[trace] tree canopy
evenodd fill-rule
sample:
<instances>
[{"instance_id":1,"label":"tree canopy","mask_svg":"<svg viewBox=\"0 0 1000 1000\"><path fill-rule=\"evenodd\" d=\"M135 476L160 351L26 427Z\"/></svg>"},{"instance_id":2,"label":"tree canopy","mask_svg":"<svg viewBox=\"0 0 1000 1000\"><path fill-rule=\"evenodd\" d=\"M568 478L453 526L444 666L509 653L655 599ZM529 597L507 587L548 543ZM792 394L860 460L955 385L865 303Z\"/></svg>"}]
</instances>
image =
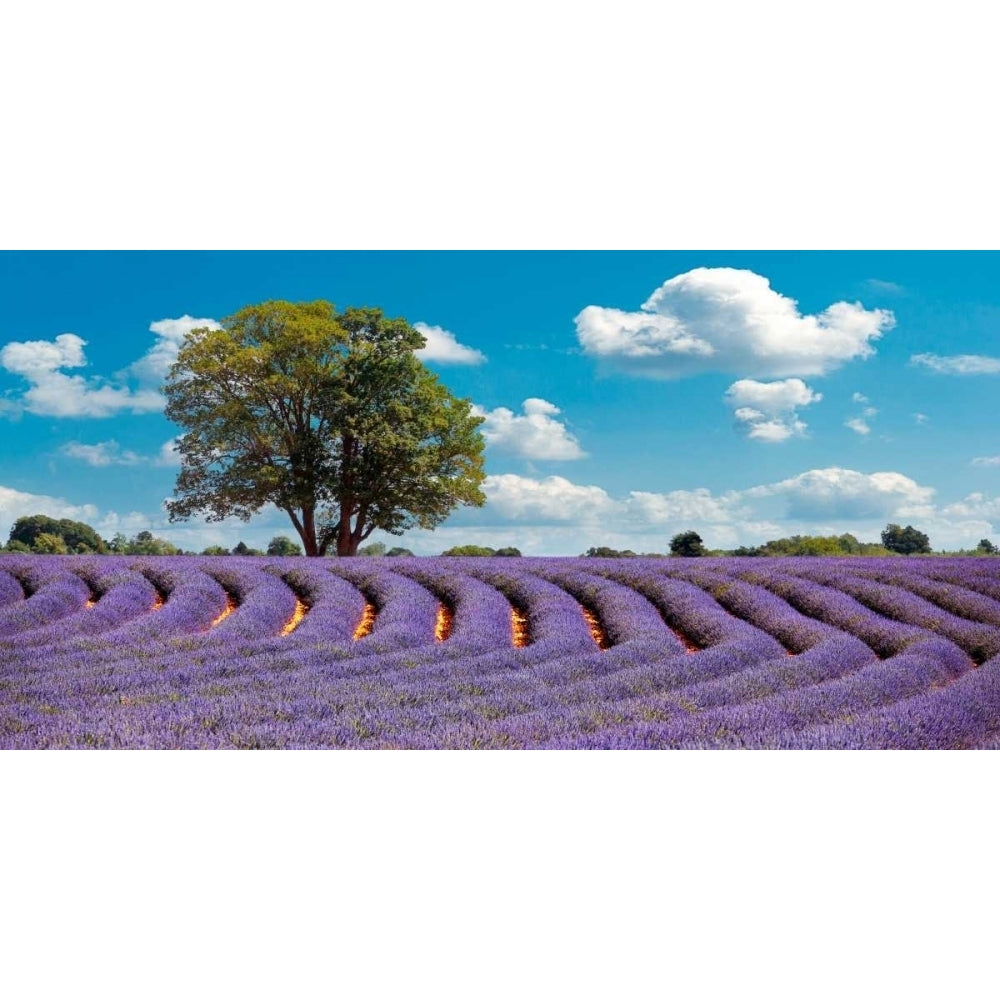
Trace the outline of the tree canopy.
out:
<instances>
[{"instance_id":1,"label":"tree canopy","mask_svg":"<svg viewBox=\"0 0 1000 1000\"><path fill-rule=\"evenodd\" d=\"M698 557L706 555L707 551L699 534L694 531L686 531L673 536L670 542L670 550L672 555L686 557Z\"/></svg>"},{"instance_id":2,"label":"tree canopy","mask_svg":"<svg viewBox=\"0 0 1000 1000\"><path fill-rule=\"evenodd\" d=\"M234 516L247 520L268 503L287 513L308 556L324 555L333 546L338 555L352 555L376 528L397 536L410 527L435 528L457 505L483 505L483 439L469 400L457 398L414 355L426 341L404 318L387 318L376 308L351 308L340 313L327 301L298 303L272 301L246 307L222 321L221 329L198 328L187 335L165 384L167 417L186 430L177 443L182 462L173 499L166 503L171 521L204 513L211 522Z\"/></svg>"},{"instance_id":3,"label":"tree canopy","mask_svg":"<svg viewBox=\"0 0 1000 1000\"><path fill-rule=\"evenodd\" d=\"M903 528L896 524L889 523L881 534L882 542L885 547L891 551L906 555L917 553L931 553L931 548L928 536L910 525Z\"/></svg>"},{"instance_id":4,"label":"tree canopy","mask_svg":"<svg viewBox=\"0 0 1000 1000\"><path fill-rule=\"evenodd\" d=\"M9 542L19 542L38 552L81 553L93 552L102 553L106 551L105 542L92 527L84 523L67 519L57 519L41 514L37 514L17 518L10 531ZM38 539L44 535L49 536L38 545ZM53 539L61 541L61 546L56 545Z\"/></svg>"}]
</instances>

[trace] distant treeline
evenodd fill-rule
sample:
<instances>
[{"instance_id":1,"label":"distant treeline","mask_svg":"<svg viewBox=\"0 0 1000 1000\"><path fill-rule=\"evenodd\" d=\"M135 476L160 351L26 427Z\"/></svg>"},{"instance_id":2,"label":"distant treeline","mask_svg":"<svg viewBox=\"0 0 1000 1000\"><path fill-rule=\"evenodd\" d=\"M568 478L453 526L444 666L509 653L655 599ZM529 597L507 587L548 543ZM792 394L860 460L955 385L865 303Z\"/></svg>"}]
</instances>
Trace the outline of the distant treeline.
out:
<instances>
[{"instance_id":1,"label":"distant treeline","mask_svg":"<svg viewBox=\"0 0 1000 1000\"><path fill-rule=\"evenodd\" d=\"M86 523L38 514L19 518L11 529L8 541L0 552L54 554L187 555L301 556L301 546L286 535L275 535L264 550L252 548L241 541L231 549L212 545L198 553L185 551L148 531L141 531L130 538L120 532L107 541ZM910 525L890 524L881 532L881 543L860 542L853 534L822 536L795 535L767 541L761 545L727 550L706 548L700 536L694 531L679 532L671 538L668 552L637 552L602 546L589 548L582 556L601 558L646 558L718 556L754 557L823 556L880 556L932 554L928 536ZM523 553L513 545L497 548L470 544L452 547L442 552L441 556L518 557ZM377 542L358 548L358 556L413 557L414 552L402 547L393 547ZM973 556L991 556L1000 554L1000 548L984 537L973 550L937 551L938 555Z\"/></svg>"}]
</instances>

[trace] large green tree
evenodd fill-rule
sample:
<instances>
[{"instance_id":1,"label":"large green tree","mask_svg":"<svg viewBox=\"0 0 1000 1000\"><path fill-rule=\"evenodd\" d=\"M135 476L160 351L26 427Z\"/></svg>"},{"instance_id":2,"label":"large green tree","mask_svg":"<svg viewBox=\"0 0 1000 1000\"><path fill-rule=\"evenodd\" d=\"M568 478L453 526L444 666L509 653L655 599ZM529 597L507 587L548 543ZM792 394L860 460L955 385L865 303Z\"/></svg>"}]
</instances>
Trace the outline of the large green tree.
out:
<instances>
[{"instance_id":1,"label":"large green tree","mask_svg":"<svg viewBox=\"0 0 1000 1000\"><path fill-rule=\"evenodd\" d=\"M65 551L72 553L106 552L106 544L93 528L84 523L67 519L55 519L43 514L19 517L10 530L9 541L23 543L30 548L34 548L38 537L43 534L60 539L65 543ZM45 545L50 546L44 551L51 551L51 541L46 540Z\"/></svg>"},{"instance_id":2,"label":"large green tree","mask_svg":"<svg viewBox=\"0 0 1000 1000\"><path fill-rule=\"evenodd\" d=\"M931 552L929 536L910 525L901 528L898 524L891 523L881 533L882 545L890 551L905 555L916 553L926 554Z\"/></svg>"},{"instance_id":3,"label":"large green tree","mask_svg":"<svg viewBox=\"0 0 1000 1000\"><path fill-rule=\"evenodd\" d=\"M234 516L247 520L268 503L286 512L302 541L306 555L353 555L376 528L395 535L411 527L434 528L458 505L483 505L483 440L469 400L455 397L414 355L426 341L405 319L385 317L378 308L351 308L339 313L330 303L271 301L247 307L222 321L221 329L198 328L187 335L166 381L167 417L186 430L177 443L182 462L173 499L166 504L172 521L204 513L211 522Z\"/></svg>"}]
</instances>

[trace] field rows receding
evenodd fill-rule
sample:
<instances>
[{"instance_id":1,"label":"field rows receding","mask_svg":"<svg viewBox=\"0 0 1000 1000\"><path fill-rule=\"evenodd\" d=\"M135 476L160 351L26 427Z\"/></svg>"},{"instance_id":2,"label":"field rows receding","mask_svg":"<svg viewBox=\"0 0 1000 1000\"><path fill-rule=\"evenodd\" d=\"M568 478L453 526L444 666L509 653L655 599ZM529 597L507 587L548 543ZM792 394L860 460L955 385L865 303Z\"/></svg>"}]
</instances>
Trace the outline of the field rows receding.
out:
<instances>
[{"instance_id":1,"label":"field rows receding","mask_svg":"<svg viewBox=\"0 0 1000 1000\"><path fill-rule=\"evenodd\" d=\"M572 559L128 557L7 555L0 559L0 748L66 747L349 748L993 748L1000 745L1000 559Z\"/></svg>"}]
</instances>

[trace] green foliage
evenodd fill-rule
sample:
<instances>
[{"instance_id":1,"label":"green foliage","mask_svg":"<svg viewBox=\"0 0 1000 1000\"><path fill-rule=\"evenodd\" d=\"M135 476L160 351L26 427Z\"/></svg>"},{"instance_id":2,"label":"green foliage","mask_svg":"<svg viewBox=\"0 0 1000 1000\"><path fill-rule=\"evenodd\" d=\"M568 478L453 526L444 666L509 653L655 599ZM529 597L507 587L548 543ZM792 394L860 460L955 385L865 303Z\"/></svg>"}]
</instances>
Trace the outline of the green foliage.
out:
<instances>
[{"instance_id":1,"label":"green foliage","mask_svg":"<svg viewBox=\"0 0 1000 1000\"><path fill-rule=\"evenodd\" d=\"M172 521L205 513L211 522L234 516L247 520L268 502L288 513L308 556L324 555L332 547L340 555L353 555L376 528L397 536L410 527L434 528L458 505L483 505L483 440L469 400L454 397L414 354L426 341L406 320L386 318L379 309L348 309L340 314L329 302L296 303L272 301L247 307L222 321L222 330L198 329L187 335L166 382L167 417L185 429L177 447L183 460L173 499L166 503Z\"/></svg>"},{"instance_id":2,"label":"green foliage","mask_svg":"<svg viewBox=\"0 0 1000 1000\"><path fill-rule=\"evenodd\" d=\"M476 545L463 545L453 547L443 552L441 556L463 556L490 557L496 554L493 548Z\"/></svg>"},{"instance_id":3,"label":"green foliage","mask_svg":"<svg viewBox=\"0 0 1000 1000\"><path fill-rule=\"evenodd\" d=\"M265 554L260 550L248 546L242 540L231 550L231 554L241 556L259 556Z\"/></svg>"},{"instance_id":4,"label":"green foliage","mask_svg":"<svg viewBox=\"0 0 1000 1000\"><path fill-rule=\"evenodd\" d=\"M886 548L876 543L861 543L853 534L846 533L838 536L804 536L798 535L766 541L762 546L750 547L741 546L728 554L735 556L762 556L777 557L800 556L837 556L852 555L885 556L890 554Z\"/></svg>"},{"instance_id":5,"label":"green foliage","mask_svg":"<svg viewBox=\"0 0 1000 1000\"><path fill-rule=\"evenodd\" d=\"M494 555L500 557L521 557L522 555L521 551L515 547L502 547L495 551Z\"/></svg>"},{"instance_id":6,"label":"green foliage","mask_svg":"<svg viewBox=\"0 0 1000 1000\"><path fill-rule=\"evenodd\" d=\"M386 557L413 557L414 555L412 551L403 547L391 547L386 553Z\"/></svg>"},{"instance_id":7,"label":"green foliage","mask_svg":"<svg viewBox=\"0 0 1000 1000\"><path fill-rule=\"evenodd\" d=\"M607 547L590 547L583 555L587 557L612 558L618 558L635 557L636 553L631 550L617 550Z\"/></svg>"},{"instance_id":8,"label":"green foliage","mask_svg":"<svg viewBox=\"0 0 1000 1000\"><path fill-rule=\"evenodd\" d=\"M59 535L47 532L43 532L36 535L32 548L32 552L40 554L58 554L63 555L69 553L69 549L64 539Z\"/></svg>"},{"instance_id":9,"label":"green foliage","mask_svg":"<svg viewBox=\"0 0 1000 1000\"><path fill-rule=\"evenodd\" d=\"M370 556L383 556L387 553L385 543L377 542L371 543L358 549L357 555Z\"/></svg>"},{"instance_id":10,"label":"green foliage","mask_svg":"<svg viewBox=\"0 0 1000 1000\"><path fill-rule=\"evenodd\" d=\"M277 535L272 538L268 544L266 554L270 556L302 556L302 550L301 546L285 535Z\"/></svg>"},{"instance_id":11,"label":"green foliage","mask_svg":"<svg viewBox=\"0 0 1000 1000\"><path fill-rule=\"evenodd\" d=\"M981 554L990 555L996 554L998 550L997 546L988 539L983 537L978 543L976 551Z\"/></svg>"},{"instance_id":12,"label":"green foliage","mask_svg":"<svg viewBox=\"0 0 1000 1000\"><path fill-rule=\"evenodd\" d=\"M698 557L706 555L707 551L700 536L695 531L688 531L674 535L670 542L671 555L685 557Z\"/></svg>"},{"instance_id":13,"label":"green foliage","mask_svg":"<svg viewBox=\"0 0 1000 1000\"><path fill-rule=\"evenodd\" d=\"M14 540L8 542L4 548L1 551L8 553L31 553L31 548L23 542L19 540Z\"/></svg>"},{"instance_id":14,"label":"green foliage","mask_svg":"<svg viewBox=\"0 0 1000 1000\"><path fill-rule=\"evenodd\" d=\"M10 530L9 542L17 541L26 545L30 550L38 551L35 544L39 535L45 534L62 539L67 553L97 552L102 554L108 550L106 544L92 527L84 523L67 519L56 519L40 514L18 518Z\"/></svg>"},{"instance_id":15,"label":"green foliage","mask_svg":"<svg viewBox=\"0 0 1000 1000\"><path fill-rule=\"evenodd\" d=\"M133 555L151 555L155 556L166 555L177 555L182 554L181 549L166 540L156 537L149 530L142 530L124 544L124 554Z\"/></svg>"},{"instance_id":16,"label":"green foliage","mask_svg":"<svg viewBox=\"0 0 1000 1000\"><path fill-rule=\"evenodd\" d=\"M230 553L228 549L220 545L213 545L215 546L210 546L204 549L201 554L205 556L228 556Z\"/></svg>"},{"instance_id":17,"label":"green foliage","mask_svg":"<svg viewBox=\"0 0 1000 1000\"><path fill-rule=\"evenodd\" d=\"M903 528L896 524L889 523L881 533L882 543L890 551L905 555L920 553L930 553L931 549L928 536L909 525Z\"/></svg>"}]
</instances>

